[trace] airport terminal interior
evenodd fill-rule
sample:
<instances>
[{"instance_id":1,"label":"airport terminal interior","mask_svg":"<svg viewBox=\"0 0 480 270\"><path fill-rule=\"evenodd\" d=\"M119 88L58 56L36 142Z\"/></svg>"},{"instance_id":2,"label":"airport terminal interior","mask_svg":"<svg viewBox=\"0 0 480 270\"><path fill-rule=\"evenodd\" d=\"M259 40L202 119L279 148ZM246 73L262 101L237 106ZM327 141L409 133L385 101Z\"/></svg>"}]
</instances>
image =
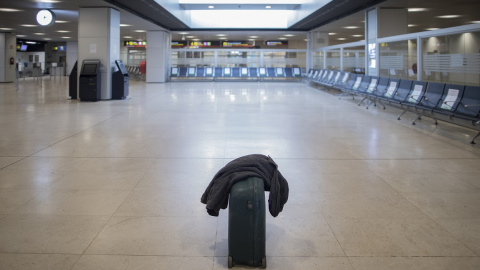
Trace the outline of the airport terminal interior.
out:
<instances>
[{"instance_id":1,"label":"airport terminal interior","mask_svg":"<svg viewBox=\"0 0 480 270\"><path fill-rule=\"evenodd\" d=\"M480 269L480 136L479 108L480 99L480 3L475 0L464 0L453 6L451 1L362 0L302 1L224 1L166 0L162 1L86 0L22 0L0 2L0 270L35 269L109 270L118 269L188 269L213 270L229 268L229 208L220 211L219 217L210 216L200 198L216 173L230 161L248 154L270 155L289 184L289 199L277 218L266 211L266 269L402 270L407 269ZM427 103L407 104L416 92L416 85L424 85L422 100L437 86L442 85L441 102L434 108L421 107ZM402 104L387 96L390 88L397 93L407 81L409 93ZM385 80L385 97L368 91L374 80L378 89ZM116 22L116 26L91 28L92 21ZM463 102L473 102L464 107L477 115L459 114ZM49 26L38 25L50 14L54 14ZM232 269L257 269L238 262ZM35 15L41 10L51 11L37 21ZM265 9L275 12L273 18L263 18ZM105 11L106 17L93 15ZM265 191L267 208L269 191Z\"/></svg>"}]
</instances>

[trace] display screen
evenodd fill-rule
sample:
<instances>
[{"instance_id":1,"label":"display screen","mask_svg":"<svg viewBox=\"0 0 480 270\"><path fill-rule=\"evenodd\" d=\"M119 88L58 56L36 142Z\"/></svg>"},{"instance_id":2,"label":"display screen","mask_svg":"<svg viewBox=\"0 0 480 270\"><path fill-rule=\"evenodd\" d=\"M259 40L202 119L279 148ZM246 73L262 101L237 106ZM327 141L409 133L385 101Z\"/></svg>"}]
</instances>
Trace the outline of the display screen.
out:
<instances>
[{"instance_id":1,"label":"display screen","mask_svg":"<svg viewBox=\"0 0 480 270\"><path fill-rule=\"evenodd\" d=\"M96 74L97 66L97 64L84 64L83 68L83 72L81 73L86 74Z\"/></svg>"},{"instance_id":2,"label":"display screen","mask_svg":"<svg viewBox=\"0 0 480 270\"><path fill-rule=\"evenodd\" d=\"M125 75L125 74L129 74L128 73L122 61L120 60L116 60L115 62L118 68L121 72L121 73Z\"/></svg>"},{"instance_id":3,"label":"display screen","mask_svg":"<svg viewBox=\"0 0 480 270\"><path fill-rule=\"evenodd\" d=\"M27 51L28 45L21 45L20 50L21 51Z\"/></svg>"}]
</instances>

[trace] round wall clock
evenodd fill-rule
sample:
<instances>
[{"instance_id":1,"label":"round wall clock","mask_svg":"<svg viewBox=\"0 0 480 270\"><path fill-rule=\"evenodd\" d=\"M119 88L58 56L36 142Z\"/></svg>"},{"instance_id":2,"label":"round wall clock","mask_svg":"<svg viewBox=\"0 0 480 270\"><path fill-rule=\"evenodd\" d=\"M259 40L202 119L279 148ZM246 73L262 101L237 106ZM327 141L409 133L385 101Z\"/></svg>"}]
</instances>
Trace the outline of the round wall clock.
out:
<instances>
[{"instance_id":1,"label":"round wall clock","mask_svg":"<svg viewBox=\"0 0 480 270\"><path fill-rule=\"evenodd\" d=\"M37 14L37 21L40 25L45 26L52 24L55 20L55 15L51 10L43 9L45 10L40 10Z\"/></svg>"}]
</instances>

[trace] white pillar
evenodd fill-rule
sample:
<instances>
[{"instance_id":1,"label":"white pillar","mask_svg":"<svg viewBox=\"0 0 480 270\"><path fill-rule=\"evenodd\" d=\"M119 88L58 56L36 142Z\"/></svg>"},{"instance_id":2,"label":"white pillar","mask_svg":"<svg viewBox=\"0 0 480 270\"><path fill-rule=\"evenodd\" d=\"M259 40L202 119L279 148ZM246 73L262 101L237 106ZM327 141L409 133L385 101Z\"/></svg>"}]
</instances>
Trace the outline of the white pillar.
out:
<instances>
[{"instance_id":1,"label":"white pillar","mask_svg":"<svg viewBox=\"0 0 480 270\"><path fill-rule=\"evenodd\" d=\"M0 33L0 82L11 82L15 81L15 74L16 52L16 35L9 33ZM11 63L11 59L13 59L13 64Z\"/></svg>"},{"instance_id":2,"label":"white pillar","mask_svg":"<svg viewBox=\"0 0 480 270\"><path fill-rule=\"evenodd\" d=\"M75 64L75 63L78 59L78 42L67 42L66 47L66 73L68 76L71 72Z\"/></svg>"},{"instance_id":3,"label":"white pillar","mask_svg":"<svg viewBox=\"0 0 480 270\"><path fill-rule=\"evenodd\" d=\"M101 61L100 74L101 72L101 99L112 99L112 73L117 69L114 61L119 59L120 33L120 15L119 11L112 8L80 8L79 13L78 50L78 61L79 75L82 62L86 59L97 59Z\"/></svg>"},{"instance_id":4,"label":"white pillar","mask_svg":"<svg viewBox=\"0 0 480 270\"><path fill-rule=\"evenodd\" d=\"M163 31L148 31L147 34L146 64L146 83L162 83L167 82L168 76L168 69L170 65L169 62L171 57L170 53L171 49L171 36L169 32Z\"/></svg>"}]
</instances>

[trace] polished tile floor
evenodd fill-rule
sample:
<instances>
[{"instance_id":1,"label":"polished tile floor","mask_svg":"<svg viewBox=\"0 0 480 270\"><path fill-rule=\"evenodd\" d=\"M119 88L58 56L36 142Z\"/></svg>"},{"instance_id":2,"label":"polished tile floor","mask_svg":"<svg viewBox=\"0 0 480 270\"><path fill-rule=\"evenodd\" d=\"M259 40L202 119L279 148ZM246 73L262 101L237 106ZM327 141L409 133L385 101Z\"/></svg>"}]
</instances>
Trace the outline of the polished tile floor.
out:
<instances>
[{"instance_id":1,"label":"polished tile floor","mask_svg":"<svg viewBox=\"0 0 480 270\"><path fill-rule=\"evenodd\" d=\"M209 217L199 199L214 174L229 161L242 155L254 153L269 154L290 183L290 198L279 218L267 217L267 269L331 269L354 270L396 269L480 269L480 147L468 143L474 131L424 119L415 126L408 124L413 115L405 115L402 121L395 120L399 110L388 107L385 111L374 107L367 110L350 98L340 100L331 93L300 83L244 83L222 82L149 84L131 81L129 100L88 103L67 100L67 80L53 82L46 76L41 86L30 79L20 81L18 91L13 83L0 83L0 269L116 269L227 269L227 211L221 211L219 218Z\"/></svg>"}]
</instances>

